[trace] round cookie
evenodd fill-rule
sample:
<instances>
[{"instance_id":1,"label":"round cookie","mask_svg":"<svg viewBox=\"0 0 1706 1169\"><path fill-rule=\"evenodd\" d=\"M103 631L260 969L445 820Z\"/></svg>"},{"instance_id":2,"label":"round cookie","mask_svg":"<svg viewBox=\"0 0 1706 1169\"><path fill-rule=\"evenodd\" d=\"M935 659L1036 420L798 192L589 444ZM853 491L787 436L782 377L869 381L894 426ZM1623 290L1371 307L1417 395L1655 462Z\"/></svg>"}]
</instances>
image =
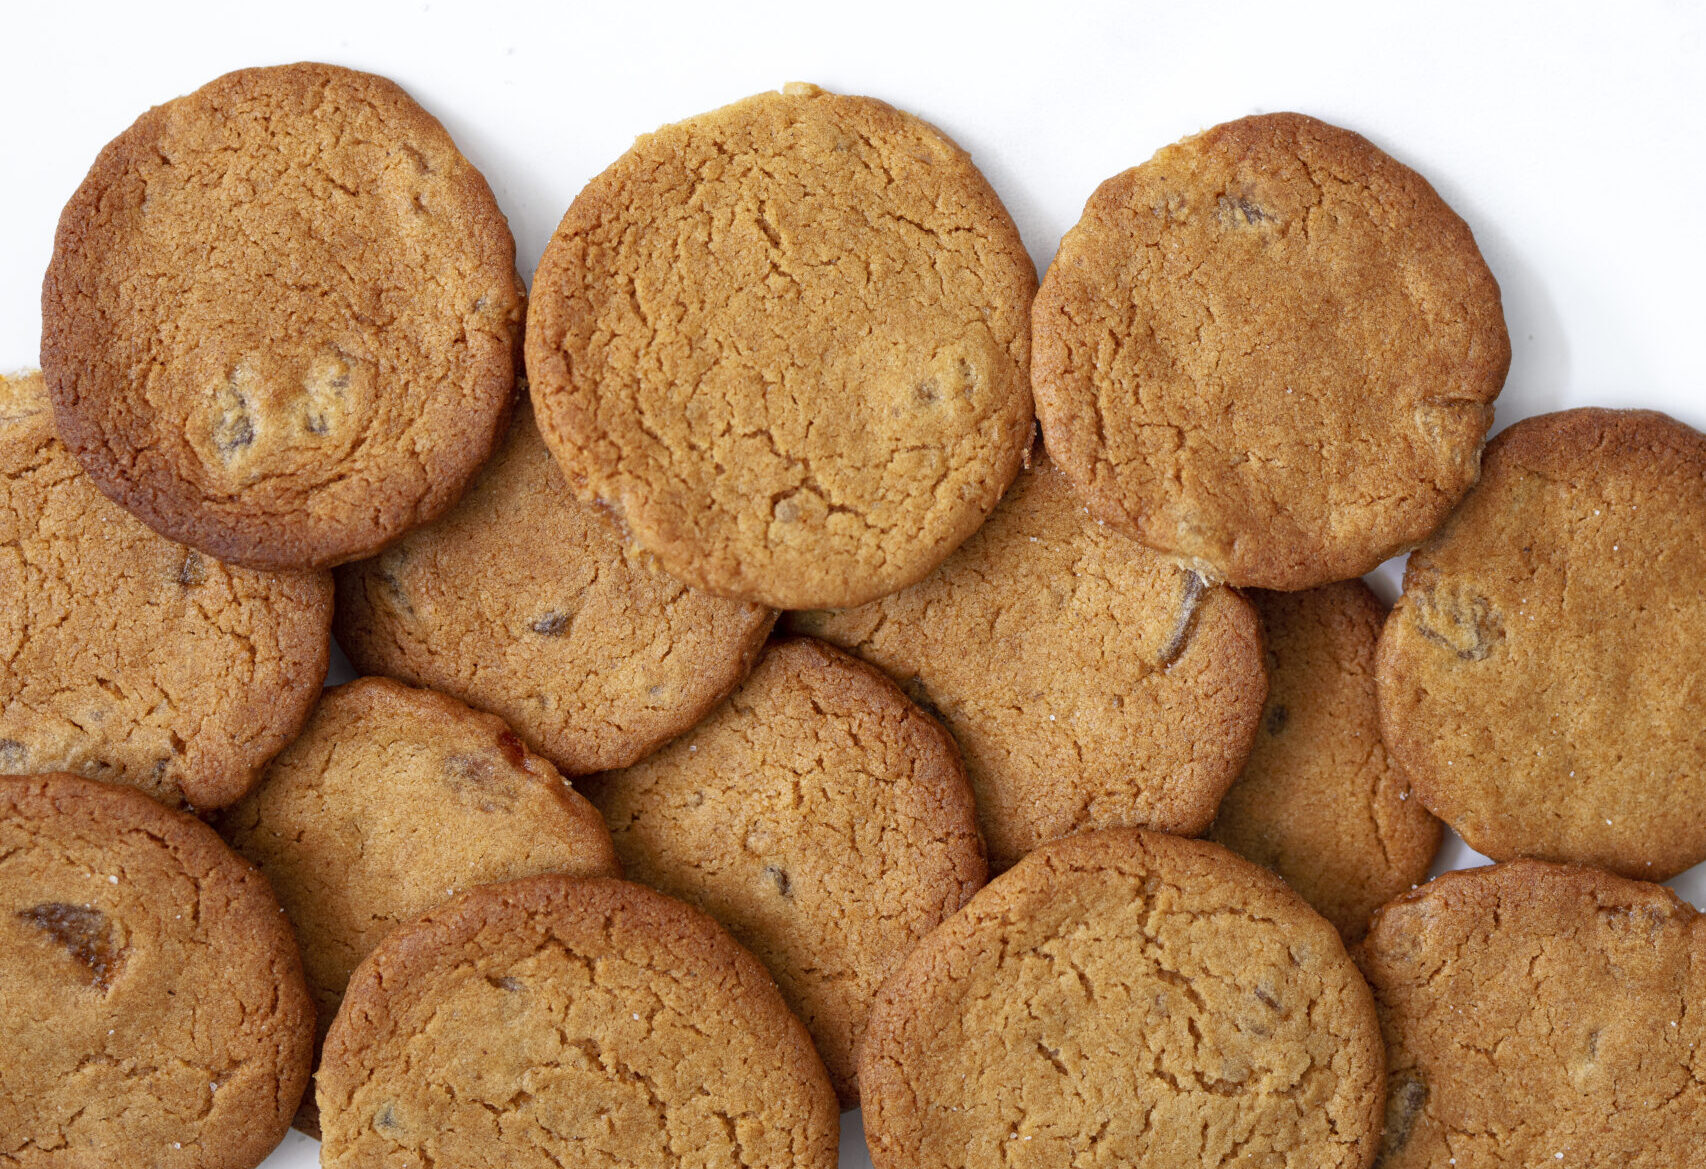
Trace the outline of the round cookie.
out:
<instances>
[{"instance_id":1,"label":"round cookie","mask_svg":"<svg viewBox=\"0 0 1706 1169\"><path fill-rule=\"evenodd\" d=\"M771 969L789 1005L807 1026L844 1106L857 1104L856 1050L875 991L907 951L981 886L987 874L971 794L952 739L875 669L821 643L798 638L774 644L745 683L704 723L640 765L600 777L590 794L610 825L616 848L629 875L708 911Z\"/></svg>"},{"instance_id":2,"label":"round cookie","mask_svg":"<svg viewBox=\"0 0 1706 1169\"><path fill-rule=\"evenodd\" d=\"M317 698L328 661L333 586L325 573L270 573L231 567L158 536L99 494L55 435L51 407L40 375L0 378L0 661L0 774L22 774L64 770L139 787L164 803L210 809L230 804L253 786L264 766L301 728Z\"/></svg>"},{"instance_id":3,"label":"round cookie","mask_svg":"<svg viewBox=\"0 0 1706 1169\"><path fill-rule=\"evenodd\" d=\"M1232 590L1205 586L1200 576L1090 520L1064 475L1044 461L1021 474L989 521L928 578L904 591L857 609L789 614L790 628L832 641L884 669L950 729L964 753L993 869L1004 870L1042 842L1085 828L1138 825L1191 836L1204 831L1250 750L1266 689L1259 628L1252 608Z\"/></svg>"},{"instance_id":4,"label":"round cookie","mask_svg":"<svg viewBox=\"0 0 1706 1169\"><path fill-rule=\"evenodd\" d=\"M508 226L486 184L435 119L387 79L319 63L235 71L146 113L103 150L63 213L44 285L42 361L62 435L98 487L158 532L230 562L262 568L321 568L365 556L451 505L501 436L514 394L524 302Z\"/></svg>"},{"instance_id":5,"label":"round cookie","mask_svg":"<svg viewBox=\"0 0 1706 1169\"><path fill-rule=\"evenodd\" d=\"M1127 534L1189 562L1207 577L1236 585L1293 590L1361 575L1432 532L1476 479L1479 453L1511 355L1498 290L1467 227L1422 178L1355 134L1294 113L1243 118L1183 140L1099 186L1049 268L1033 309L1033 387L1047 447L1101 518Z\"/></svg>"},{"instance_id":6,"label":"round cookie","mask_svg":"<svg viewBox=\"0 0 1706 1169\"><path fill-rule=\"evenodd\" d=\"M1018 470L1032 433L1028 314L1036 271L1006 210L966 153L930 125L878 101L792 84L648 134L577 196L548 246L534 278L525 349L531 392L544 436L580 496L611 509L634 540L680 580L715 593L784 609L857 605L918 581L979 526Z\"/></svg>"},{"instance_id":7,"label":"round cookie","mask_svg":"<svg viewBox=\"0 0 1706 1169\"><path fill-rule=\"evenodd\" d=\"M1261 617L1269 661L1269 691L1259 734L1243 773L1222 799L1208 838L1276 872L1351 942L1363 936L1373 910L1425 880L1443 833L1440 824L1412 795L1380 739L1374 672L1376 647L1386 608L1360 579L1292 593L1254 591L1249 596Z\"/></svg>"},{"instance_id":8,"label":"round cookie","mask_svg":"<svg viewBox=\"0 0 1706 1169\"><path fill-rule=\"evenodd\" d=\"M1357 957L1374 990L1388 1049L1387 1115L1380 1169L1458 1165L1497 1169L1551 1165L1659 1169L1698 1164L1706 1136L1706 920L1667 889L1588 868L1526 860L1445 875L1380 910Z\"/></svg>"},{"instance_id":9,"label":"round cookie","mask_svg":"<svg viewBox=\"0 0 1706 1169\"><path fill-rule=\"evenodd\" d=\"M529 744L571 775L627 766L696 723L744 677L761 650L775 614L760 606L717 598L683 585L625 550L621 532L605 510L574 498L525 408L519 411L505 442L457 507L434 523L412 532L376 559L344 567L337 572L337 639L357 669L440 690L503 717Z\"/></svg>"},{"instance_id":10,"label":"round cookie","mask_svg":"<svg viewBox=\"0 0 1706 1169\"><path fill-rule=\"evenodd\" d=\"M357 971L327 1043L317 1089L326 1133L320 1163L328 1169L361 1169L405 1163L492 1169L515 1166L617 1164L647 1169L692 1165L738 1165L834 1169L839 1119L824 1067L762 966L708 917L661 894L627 882L551 875L474 889L391 934Z\"/></svg>"},{"instance_id":11,"label":"round cookie","mask_svg":"<svg viewBox=\"0 0 1706 1169\"><path fill-rule=\"evenodd\" d=\"M0 777L0 1163L15 1169L123 1169L144 1164L165 1169L252 1169L283 1139L308 1077L314 1022L294 939L267 882L203 824L130 788L58 774Z\"/></svg>"},{"instance_id":12,"label":"round cookie","mask_svg":"<svg viewBox=\"0 0 1706 1169\"><path fill-rule=\"evenodd\" d=\"M1706 498L1706 436L1657 412L1581 409L1526 419L1490 442L1482 481L1442 530L1408 560L1403 592L1381 636L1377 665L1383 737L1420 799L1477 850L1498 861L1522 856L1597 864L1629 876L1662 880L1706 859Z\"/></svg>"},{"instance_id":13,"label":"round cookie","mask_svg":"<svg viewBox=\"0 0 1706 1169\"><path fill-rule=\"evenodd\" d=\"M1257 1164L1284 1169L1368 1169L1380 1134L1383 1065L1379 1030L1369 993L1334 929L1272 874L1212 844L1138 829L1108 829L1046 843L989 885L912 952L878 995L861 1054L865 1130L875 1169L992 1169L996 1166L1090 1164L1153 1166Z\"/></svg>"},{"instance_id":14,"label":"round cookie","mask_svg":"<svg viewBox=\"0 0 1706 1169\"><path fill-rule=\"evenodd\" d=\"M584 876L620 875L610 837L596 811L546 760L532 754L501 720L432 691L407 688L387 678L363 678L328 690L301 736L272 764L258 789L223 815L220 828L227 840L267 876L295 927L323 1038L354 968L392 928L467 887L547 872ZM314 1118L305 1099L301 1126L312 1133Z\"/></svg>"}]
</instances>

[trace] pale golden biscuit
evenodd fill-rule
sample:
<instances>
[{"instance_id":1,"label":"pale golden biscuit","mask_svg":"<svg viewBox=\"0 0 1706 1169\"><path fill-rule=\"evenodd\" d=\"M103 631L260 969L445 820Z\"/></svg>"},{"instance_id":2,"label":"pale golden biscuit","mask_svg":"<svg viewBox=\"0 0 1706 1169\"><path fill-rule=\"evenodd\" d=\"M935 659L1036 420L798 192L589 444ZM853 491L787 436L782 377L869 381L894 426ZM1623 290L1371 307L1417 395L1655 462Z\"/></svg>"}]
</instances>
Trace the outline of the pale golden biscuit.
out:
<instances>
[{"instance_id":1,"label":"pale golden biscuit","mask_svg":"<svg viewBox=\"0 0 1706 1169\"><path fill-rule=\"evenodd\" d=\"M1031 436L1028 314L1036 273L1010 218L967 154L930 125L878 101L789 85L646 135L575 198L536 271L525 347L531 392L544 436L580 496L612 509L634 540L680 580L715 593L784 609L860 604L918 581L979 526L1016 473Z\"/></svg>"},{"instance_id":2,"label":"pale golden biscuit","mask_svg":"<svg viewBox=\"0 0 1706 1169\"><path fill-rule=\"evenodd\" d=\"M1706 859L1706 522L1706 435L1655 412L1578 409L1526 419L1489 443L1483 479L1445 526L1408 560L1402 595L1381 636L1377 665L1383 737L1422 801L1477 850L1498 861L1527 857L1597 864L1628 876L1662 880Z\"/></svg>"},{"instance_id":3,"label":"pale golden biscuit","mask_svg":"<svg viewBox=\"0 0 1706 1169\"><path fill-rule=\"evenodd\" d=\"M365 556L451 505L502 434L514 393L524 294L514 268L514 241L488 187L434 118L385 78L327 65L304 63L234 72L146 113L103 150L62 214L43 293L42 361L63 438L101 490L159 532L224 560L261 568L324 567Z\"/></svg>"},{"instance_id":4,"label":"pale golden biscuit","mask_svg":"<svg viewBox=\"0 0 1706 1169\"><path fill-rule=\"evenodd\" d=\"M788 614L791 629L827 639L878 665L947 726L963 751L993 869L1004 870L1042 842L1085 828L1137 825L1188 835L1203 832L1250 750L1266 690L1258 625L1251 606L1232 590L1206 586L1198 575L1092 521L1064 475L1044 461L1021 474L990 520L929 577L897 594L852 610Z\"/></svg>"},{"instance_id":5,"label":"pale golden biscuit","mask_svg":"<svg viewBox=\"0 0 1706 1169\"><path fill-rule=\"evenodd\" d=\"M1475 480L1482 443L1510 359L1499 293L1467 227L1422 178L1353 133L1294 113L1241 118L1182 141L1099 186L1061 245L1035 302L1033 388L1047 446L1101 519L1231 585L1293 590L1358 576L1430 534Z\"/></svg>"},{"instance_id":6,"label":"pale golden biscuit","mask_svg":"<svg viewBox=\"0 0 1706 1169\"><path fill-rule=\"evenodd\" d=\"M0 378L0 663L0 773L22 774L64 770L138 787L165 803L211 809L228 805L252 787L266 763L300 730L320 690L328 662L332 593L330 576L317 572L270 573L232 567L155 534L101 495L55 435L52 410L40 375Z\"/></svg>"},{"instance_id":7,"label":"pale golden biscuit","mask_svg":"<svg viewBox=\"0 0 1706 1169\"><path fill-rule=\"evenodd\" d=\"M599 777L589 794L605 815L628 874L712 913L773 972L787 1001L809 1029L844 1106L857 1104L856 1049L876 989L910 948L982 886L986 873L970 789L951 738L875 669L823 644L798 638L773 645L745 683L705 723L634 768Z\"/></svg>"},{"instance_id":8,"label":"pale golden biscuit","mask_svg":"<svg viewBox=\"0 0 1706 1169\"><path fill-rule=\"evenodd\" d=\"M620 530L602 509L574 498L525 408L519 411L506 442L454 510L405 537L376 559L339 569L336 630L339 643L357 669L436 689L502 716L531 746L571 775L627 766L696 723L748 673L774 621L774 611L692 590L624 548Z\"/></svg>"},{"instance_id":9,"label":"pale golden biscuit","mask_svg":"<svg viewBox=\"0 0 1706 1169\"><path fill-rule=\"evenodd\" d=\"M1383 1065L1379 1027L1369 992L1335 930L1272 874L1211 843L1135 829L1108 829L1046 843L988 886L913 951L879 994L861 1052L865 1131L876 1169L983 1169L1090 1164L1153 1167L1260 1165L1283 1169L1366 1169L1375 1154L1381 1125Z\"/></svg>"},{"instance_id":10,"label":"pale golden biscuit","mask_svg":"<svg viewBox=\"0 0 1706 1169\"><path fill-rule=\"evenodd\" d=\"M1424 880L1443 836L1440 823L1411 794L1380 738L1374 671L1375 648L1386 613L1384 605L1360 579L1292 593L1257 591L1249 594L1262 620L1269 662L1269 693L1255 746L1241 776L1222 799L1208 838L1276 871L1350 942L1362 937L1373 909Z\"/></svg>"},{"instance_id":11,"label":"pale golden biscuit","mask_svg":"<svg viewBox=\"0 0 1706 1169\"><path fill-rule=\"evenodd\" d=\"M393 932L358 969L327 1043L317 1090L326 1133L320 1163L328 1169L431 1164L467 1169L599 1165L668 1169L686 1165L834 1169L838 1137L836 1102L822 1064L762 966L709 917L643 886L605 879L576 880L554 875L477 888Z\"/></svg>"}]
</instances>

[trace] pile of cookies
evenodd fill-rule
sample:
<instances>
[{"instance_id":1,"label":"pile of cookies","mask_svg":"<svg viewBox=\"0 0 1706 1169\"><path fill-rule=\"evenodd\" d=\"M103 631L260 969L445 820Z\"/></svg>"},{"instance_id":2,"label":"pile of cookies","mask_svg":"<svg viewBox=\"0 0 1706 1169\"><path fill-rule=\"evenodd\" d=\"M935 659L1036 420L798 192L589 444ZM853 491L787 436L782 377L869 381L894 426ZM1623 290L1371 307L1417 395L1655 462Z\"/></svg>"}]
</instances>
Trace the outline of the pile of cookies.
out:
<instances>
[{"instance_id":1,"label":"pile of cookies","mask_svg":"<svg viewBox=\"0 0 1706 1169\"><path fill-rule=\"evenodd\" d=\"M310 64L239 71L147 113L104 149L64 212L43 292L42 372L0 383L0 1166L256 1166L295 1122L332 1166L834 1165L840 1109L859 1105L879 1169L1112 1164L1311 1167L1697 1164L1706 1140L1706 923L1656 882L1706 858L1706 437L1661 414L1585 409L1526 420L1483 445L1511 356L1496 286L1467 228L1422 178L1354 134L1296 114L1250 117L1183 140L1098 188L1039 285L1010 217L967 155L932 126L882 103L796 84L645 135L573 200L525 294L504 215L440 124L384 78ZM1499 864L1426 882L1444 821ZM1412 548L1403 594L1391 614L1357 577ZM332 634L364 677L321 693Z\"/></svg>"}]
</instances>

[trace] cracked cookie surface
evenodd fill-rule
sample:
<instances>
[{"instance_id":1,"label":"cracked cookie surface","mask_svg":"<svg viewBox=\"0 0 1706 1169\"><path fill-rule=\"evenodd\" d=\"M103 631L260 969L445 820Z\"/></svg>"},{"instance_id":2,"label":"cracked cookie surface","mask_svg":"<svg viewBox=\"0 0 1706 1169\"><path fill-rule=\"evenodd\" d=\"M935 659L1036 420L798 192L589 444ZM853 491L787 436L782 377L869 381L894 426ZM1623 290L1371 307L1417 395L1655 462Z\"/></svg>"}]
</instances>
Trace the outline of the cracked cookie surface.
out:
<instances>
[{"instance_id":1,"label":"cracked cookie surface","mask_svg":"<svg viewBox=\"0 0 1706 1169\"><path fill-rule=\"evenodd\" d=\"M552 1169L565 1165L655 1169L744 1165L835 1169L838 1135L837 1105L820 1060L761 965L709 917L671 898L625 881L549 876L480 887L394 931L357 971L326 1046L318 1088L325 1133L320 1162L329 1169L426 1163L480 1169Z\"/></svg>"},{"instance_id":2,"label":"cracked cookie surface","mask_svg":"<svg viewBox=\"0 0 1706 1169\"><path fill-rule=\"evenodd\" d=\"M927 123L875 100L789 86L662 129L642 139L576 197L539 264L527 328L527 371L541 430L581 498L602 501L673 576L712 592L783 609L861 604L922 578L983 521L1017 471L1031 435L1028 313L1036 272L1006 211L966 154Z\"/></svg>"},{"instance_id":3,"label":"cracked cookie surface","mask_svg":"<svg viewBox=\"0 0 1706 1169\"><path fill-rule=\"evenodd\" d=\"M1266 689L1259 629L1250 605L1230 589L1205 586L1198 575L1092 521L1064 475L1041 459L1020 475L989 521L930 576L909 589L856 609L787 614L789 628L828 640L881 667L952 732L964 754L992 867L1002 871L1045 840L1088 828L1136 825L1187 835L1203 832L1249 751Z\"/></svg>"},{"instance_id":4,"label":"cracked cookie surface","mask_svg":"<svg viewBox=\"0 0 1706 1169\"><path fill-rule=\"evenodd\" d=\"M308 1078L314 1018L292 932L265 880L201 823L126 787L59 774L0 777L0 1164L17 1169L125 1169L142 1163L167 1169L248 1169L260 1163L283 1138Z\"/></svg>"},{"instance_id":5,"label":"cracked cookie surface","mask_svg":"<svg viewBox=\"0 0 1706 1169\"><path fill-rule=\"evenodd\" d=\"M1363 936L1373 910L1425 879L1442 837L1441 825L1411 793L1380 738L1373 659L1386 608L1364 583L1357 579L1288 594L1257 589L1248 595L1261 618L1268 657L1269 692L1255 744L1242 774L1221 800L1209 838L1277 872L1351 943Z\"/></svg>"},{"instance_id":6,"label":"cracked cookie surface","mask_svg":"<svg viewBox=\"0 0 1706 1169\"><path fill-rule=\"evenodd\" d=\"M952 1169L1100 1164L1152 1167L1262 1165L1285 1169L1366 1169L1374 1155L1381 1124L1382 1043L1370 995L1335 930L1271 873L1215 845L1138 829L1109 829L1051 841L996 879L914 950L880 992L860 1056L865 1129L876 1169Z\"/></svg>"},{"instance_id":7,"label":"cracked cookie surface","mask_svg":"<svg viewBox=\"0 0 1706 1169\"><path fill-rule=\"evenodd\" d=\"M696 723L743 678L758 655L775 618L772 610L691 589L625 548L620 529L601 507L574 498L524 406L499 451L452 512L404 537L379 557L337 570L337 638L357 669L440 690L503 717L531 746L571 775L627 766Z\"/></svg>"},{"instance_id":8,"label":"cracked cookie surface","mask_svg":"<svg viewBox=\"0 0 1706 1169\"><path fill-rule=\"evenodd\" d=\"M1620 878L1596 869L1526 860L1445 875L1381 909L1356 957L1374 989L1388 1051L1388 1102L1380 1169L1448 1169L1452 1165L1516 1169L1542 1165L1662 1169L1697 1164L1706 1135L1706 921L1663 886Z\"/></svg>"},{"instance_id":9,"label":"cracked cookie surface","mask_svg":"<svg viewBox=\"0 0 1706 1169\"><path fill-rule=\"evenodd\" d=\"M1227 123L1173 145L1100 186L1061 245L1035 301L1033 386L1047 447L1105 522L1230 584L1291 590L1358 576L1431 533L1475 480L1482 442L1510 360L1498 289L1466 226L1421 177L1355 134L1297 114L1272 114Z\"/></svg>"},{"instance_id":10,"label":"cracked cookie surface","mask_svg":"<svg viewBox=\"0 0 1706 1169\"><path fill-rule=\"evenodd\" d=\"M165 803L207 809L228 805L253 786L266 762L295 735L309 715L327 668L332 600L331 578L320 572L268 572L232 567L159 536L102 496L55 435L51 405L39 374L0 379L0 775L64 770L136 786Z\"/></svg>"},{"instance_id":11,"label":"cracked cookie surface","mask_svg":"<svg viewBox=\"0 0 1706 1169\"><path fill-rule=\"evenodd\" d=\"M218 828L227 840L266 875L295 928L323 1039L354 969L389 930L467 887L547 872L607 877L621 873L607 831L596 810L545 760L529 752L502 720L439 694L379 678L364 678L328 690L300 737L273 762L256 791L222 815ZM312 1101L305 1099L299 1127L314 1132Z\"/></svg>"},{"instance_id":12,"label":"cracked cookie surface","mask_svg":"<svg viewBox=\"0 0 1706 1169\"><path fill-rule=\"evenodd\" d=\"M982 885L986 872L970 789L951 737L875 669L817 641L794 639L773 644L747 681L705 722L639 766L600 777L588 791L605 816L628 874L710 912L770 968L789 1004L809 1029L844 1105L857 1104L856 1047L872 1000L880 984L907 951Z\"/></svg>"},{"instance_id":13,"label":"cracked cookie surface","mask_svg":"<svg viewBox=\"0 0 1706 1169\"><path fill-rule=\"evenodd\" d=\"M1589 408L1538 416L1510 426L1489 443L1482 481L1442 529L1410 558L1401 596L1380 638L1377 667L1383 737L1424 803L1477 850L1498 861L1522 856L1597 864L1632 877L1662 881L1706 858L1706 623L1706 436L1660 413Z\"/></svg>"},{"instance_id":14,"label":"cracked cookie surface","mask_svg":"<svg viewBox=\"0 0 1706 1169\"><path fill-rule=\"evenodd\" d=\"M451 505L500 437L514 396L524 298L508 226L482 176L460 155L441 125L387 79L327 65L304 63L234 72L146 113L103 150L63 213L43 291L43 362L61 432L98 487L157 531L230 562L265 568L325 567L367 555Z\"/></svg>"}]
</instances>

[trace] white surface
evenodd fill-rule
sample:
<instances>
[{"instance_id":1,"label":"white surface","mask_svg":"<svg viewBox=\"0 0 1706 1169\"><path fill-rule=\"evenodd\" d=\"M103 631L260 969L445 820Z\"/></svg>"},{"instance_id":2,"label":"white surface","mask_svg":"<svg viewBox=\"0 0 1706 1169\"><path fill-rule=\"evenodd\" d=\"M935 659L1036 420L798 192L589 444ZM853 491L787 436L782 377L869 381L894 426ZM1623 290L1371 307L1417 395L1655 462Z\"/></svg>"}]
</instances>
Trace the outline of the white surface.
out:
<instances>
[{"instance_id":1,"label":"white surface","mask_svg":"<svg viewBox=\"0 0 1706 1169\"><path fill-rule=\"evenodd\" d=\"M937 123L973 153L1010 209L1040 270L1095 184L1182 135L1246 113L1294 108L1355 129L1423 173L1470 224L1501 286L1515 353L1497 424L1576 404L1655 407L1706 429L1702 268L1706 258L1706 9L1692 3L1490 5L1452 2L1424 5L1220 3L1208 8L1174 4L933 8L921 3L600 5L416 3L56 5L5 0L0 15L6 97L0 125L0 371L35 366L39 338L38 295L58 213L101 146L144 110L236 67L316 58L388 74L437 115L490 181L516 232L521 270L529 274L568 201L640 132L792 79L881 97ZM293 1134L267 1167L301 1169L315 1163L314 1143ZM844 1124L843 1165L868 1165L854 1115ZM1672 884L1706 906L1706 871L1695 869ZM1480 859L1452 838L1437 867L1460 867ZM1390 598L1397 577L1387 565L1375 581Z\"/></svg>"}]
</instances>

